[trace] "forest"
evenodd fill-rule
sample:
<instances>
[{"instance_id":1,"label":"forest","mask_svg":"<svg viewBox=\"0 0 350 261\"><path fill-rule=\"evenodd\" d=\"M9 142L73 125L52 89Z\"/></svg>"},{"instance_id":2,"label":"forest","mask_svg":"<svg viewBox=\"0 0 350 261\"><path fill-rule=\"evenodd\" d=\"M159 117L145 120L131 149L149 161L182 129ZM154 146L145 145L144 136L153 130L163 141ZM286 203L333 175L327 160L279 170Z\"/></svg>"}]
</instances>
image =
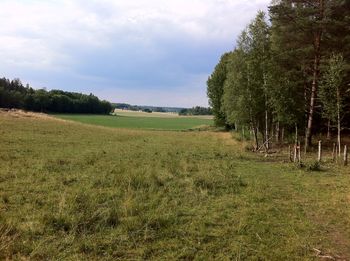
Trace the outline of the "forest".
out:
<instances>
[{"instance_id":1,"label":"forest","mask_svg":"<svg viewBox=\"0 0 350 261\"><path fill-rule=\"evenodd\" d=\"M300 139L306 151L310 149L313 136L321 134L330 139L334 133L337 138L337 147L341 149L341 133L349 129L350 125L350 24L350 1L328 0L305 1L282 0L273 2L269 7L268 15L260 11L255 18L241 33L237 40L236 47L233 51L223 54L219 62L207 82L207 92L214 116L216 125L236 129L241 131L248 130L252 133L256 150L261 146L268 149L272 141L281 142L286 135L294 136L296 141Z\"/></svg>"},{"instance_id":2,"label":"forest","mask_svg":"<svg viewBox=\"0 0 350 261\"><path fill-rule=\"evenodd\" d=\"M212 111L211 108L203 107L200 106L196 106L188 109L182 109L179 113L179 115L212 115Z\"/></svg>"},{"instance_id":3,"label":"forest","mask_svg":"<svg viewBox=\"0 0 350 261\"><path fill-rule=\"evenodd\" d=\"M54 90L48 91L44 89L40 89L36 90L28 85L24 86L19 79L10 80L3 77L0 81L0 107L7 108L17 108L31 111L44 112L67 113L82 113L105 114L109 114L112 110L112 105L107 101L102 101L92 94L88 95L82 94L81 93L67 92L60 90Z\"/></svg>"}]
</instances>

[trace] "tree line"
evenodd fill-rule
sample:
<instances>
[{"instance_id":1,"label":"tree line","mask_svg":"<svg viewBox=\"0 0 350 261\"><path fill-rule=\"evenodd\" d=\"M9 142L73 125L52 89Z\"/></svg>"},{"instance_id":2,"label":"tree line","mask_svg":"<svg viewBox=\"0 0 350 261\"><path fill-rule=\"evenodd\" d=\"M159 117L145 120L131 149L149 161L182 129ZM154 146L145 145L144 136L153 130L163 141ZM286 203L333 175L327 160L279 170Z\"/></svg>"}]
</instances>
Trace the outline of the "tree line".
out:
<instances>
[{"instance_id":1,"label":"tree line","mask_svg":"<svg viewBox=\"0 0 350 261\"><path fill-rule=\"evenodd\" d=\"M196 107L189 108L185 108L179 111L179 115L212 115L212 111L211 108L204 107L198 106L194 106Z\"/></svg>"},{"instance_id":2,"label":"tree line","mask_svg":"<svg viewBox=\"0 0 350 261\"><path fill-rule=\"evenodd\" d=\"M54 90L48 91L44 89L34 89L28 85L24 86L19 79L10 80L5 78L0 78L0 107L9 108L15 108L39 112L73 113L109 114L112 110L112 105L107 101L102 101L92 94L88 95L72 92L68 92L60 90Z\"/></svg>"},{"instance_id":3,"label":"tree line","mask_svg":"<svg viewBox=\"0 0 350 261\"><path fill-rule=\"evenodd\" d=\"M207 82L207 93L217 126L233 127L239 130L249 129L253 134L256 150L263 145L267 150L272 139L280 142L287 133L294 134L296 141L303 136L306 152L310 146L314 135L327 131L328 138L333 128L337 130L339 153L341 145L341 131L350 127L350 4L350 0L275 0L270 4L268 16L260 11L255 18L242 32L237 40L236 48L230 52L223 54Z\"/></svg>"}]
</instances>

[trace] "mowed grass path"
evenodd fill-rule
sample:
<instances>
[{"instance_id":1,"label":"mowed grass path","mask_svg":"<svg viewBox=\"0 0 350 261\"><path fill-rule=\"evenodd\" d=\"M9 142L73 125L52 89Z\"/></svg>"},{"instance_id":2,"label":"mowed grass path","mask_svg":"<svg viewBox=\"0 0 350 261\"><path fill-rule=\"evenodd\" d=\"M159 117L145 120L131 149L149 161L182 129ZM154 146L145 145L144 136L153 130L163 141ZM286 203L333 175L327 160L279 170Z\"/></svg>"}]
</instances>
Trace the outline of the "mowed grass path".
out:
<instances>
[{"instance_id":1,"label":"mowed grass path","mask_svg":"<svg viewBox=\"0 0 350 261\"><path fill-rule=\"evenodd\" d=\"M2 114L0 120L0 259L31 260L263 260L317 260L314 248L321 250L323 255L341 256L345 261L350 259L350 177L349 168L341 168L319 172L306 172L288 164L268 159L246 152L225 134L205 132L161 132L104 128L45 118L14 117Z\"/></svg>"},{"instance_id":2,"label":"mowed grass path","mask_svg":"<svg viewBox=\"0 0 350 261\"><path fill-rule=\"evenodd\" d=\"M166 130L186 130L196 128L200 126L209 126L213 124L213 119L206 119L198 117L156 117L115 116L109 115L95 115L73 114L55 114L54 116L62 119L75 121L83 123L117 128L145 129Z\"/></svg>"}]
</instances>

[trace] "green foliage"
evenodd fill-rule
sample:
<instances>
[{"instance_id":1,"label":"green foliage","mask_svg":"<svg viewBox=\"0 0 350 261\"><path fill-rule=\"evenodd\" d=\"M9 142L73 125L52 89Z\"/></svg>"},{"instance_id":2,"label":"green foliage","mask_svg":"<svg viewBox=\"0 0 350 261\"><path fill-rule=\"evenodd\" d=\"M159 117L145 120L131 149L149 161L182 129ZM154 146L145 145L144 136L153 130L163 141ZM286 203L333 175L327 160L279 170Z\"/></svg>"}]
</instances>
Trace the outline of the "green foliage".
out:
<instances>
[{"instance_id":1,"label":"green foliage","mask_svg":"<svg viewBox=\"0 0 350 261\"><path fill-rule=\"evenodd\" d=\"M212 115L212 111L211 108L209 108L198 106L196 106L189 109L184 109L180 110L179 115Z\"/></svg>"},{"instance_id":2,"label":"green foliage","mask_svg":"<svg viewBox=\"0 0 350 261\"><path fill-rule=\"evenodd\" d=\"M330 1L326 0L318 1L296 1L283 0L273 2L269 8L272 23L273 41L274 39L276 57L274 60L278 66L276 71L281 75L279 81L286 92L282 90L283 99L275 99L278 105L276 109L279 113L281 120L299 125L306 124L306 145L310 145L311 141L311 134L316 132L317 129L321 129L326 122L313 120L319 118L319 114L323 109L323 105L317 97L319 96L319 84L323 73L319 71L325 64L330 53L334 52L347 53L347 57L350 58L348 50L350 45L350 38L344 36L350 33L348 12L344 10L349 10L349 1ZM281 107L284 103L286 110ZM307 117L306 121L302 118Z\"/></svg>"},{"instance_id":3,"label":"green foliage","mask_svg":"<svg viewBox=\"0 0 350 261\"><path fill-rule=\"evenodd\" d=\"M268 71L269 79L267 91L269 99L269 105L275 118L274 120L284 126L292 126L304 124L304 120L306 107L305 100L305 83L303 71L303 59L302 52L293 49L286 51L286 45L279 29L278 23L276 22L271 25L271 58L269 64Z\"/></svg>"},{"instance_id":4,"label":"green foliage","mask_svg":"<svg viewBox=\"0 0 350 261\"><path fill-rule=\"evenodd\" d=\"M35 90L28 86L24 87L18 78L11 81L4 78L0 79L0 107L9 108L18 108L32 111L47 112L70 113L85 113L108 114L112 111L112 105L106 101L101 101L95 96L91 94L90 95L86 95L79 93L66 92L59 90L55 90L47 91L44 89Z\"/></svg>"},{"instance_id":5,"label":"green foliage","mask_svg":"<svg viewBox=\"0 0 350 261\"><path fill-rule=\"evenodd\" d=\"M249 126L252 118L251 115L251 105L249 102L251 101L250 90L248 86L248 77L247 66L244 62L244 53L237 50L232 53L230 61L230 67L231 69L228 76L228 80L226 81L224 89L224 93L222 101L224 110L228 121L232 124L244 124Z\"/></svg>"},{"instance_id":6,"label":"green foliage","mask_svg":"<svg viewBox=\"0 0 350 261\"><path fill-rule=\"evenodd\" d=\"M224 90L224 86L227 76L227 70L228 62L230 54L226 52L221 58L219 64L216 66L214 71L208 79L207 84L207 95L209 99L209 103L212 109L214 117L214 121L216 126L226 126L226 120L225 113L222 107L222 102Z\"/></svg>"},{"instance_id":7,"label":"green foliage","mask_svg":"<svg viewBox=\"0 0 350 261\"><path fill-rule=\"evenodd\" d=\"M237 43L237 47L230 55L227 77L225 84L222 102L224 111L228 122L233 125L240 126L247 126L251 127L256 131L259 125L263 126L264 113L268 110L267 105L268 74L269 58L270 54L269 27L266 21L265 14L260 11L256 17L242 33L239 38Z\"/></svg>"},{"instance_id":8,"label":"green foliage","mask_svg":"<svg viewBox=\"0 0 350 261\"><path fill-rule=\"evenodd\" d=\"M312 162L305 167L307 167L307 171L321 171L321 166L319 161L314 161Z\"/></svg>"},{"instance_id":9,"label":"green foliage","mask_svg":"<svg viewBox=\"0 0 350 261\"><path fill-rule=\"evenodd\" d=\"M347 83L350 79L349 61L350 57L350 38L349 13L350 1L318 1L314 3L309 1L295 1L283 0L272 2L269 8L270 23L263 12L259 12L255 18L239 36L236 47L232 52L224 54L208 82L208 95L213 107L214 115L224 114L225 122L233 125L250 127L255 133L258 128L264 137L277 125L285 130L294 130L296 125L300 131L299 136L304 134L301 126L305 125L307 140L308 145L311 141L311 134L318 129L322 129L327 122L319 118L319 112L334 111L334 105L337 99L334 95L320 94L328 99L322 104L318 98L320 78L324 82L332 78L323 68L330 53L334 52L343 54L344 68L343 82ZM342 115L345 125L350 126L350 114ZM342 99L344 106L348 106L350 98L346 97Z\"/></svg>"},{"instance_id":10,"label":"green foliage","mask_svg":"<svg viewBox=\"0 0 350 261\"><path fill-rule=\"evenodd\" d=\"M335 121L337 120L338 110L338 104L339 106L339 113L342 114L347 88L346 84L344 81L344 75L345 63L342 54L332 54L326 67L320 83L320 94L319 96L323 105L324 116L328 119Z\"/></svg>"}]
</instances>

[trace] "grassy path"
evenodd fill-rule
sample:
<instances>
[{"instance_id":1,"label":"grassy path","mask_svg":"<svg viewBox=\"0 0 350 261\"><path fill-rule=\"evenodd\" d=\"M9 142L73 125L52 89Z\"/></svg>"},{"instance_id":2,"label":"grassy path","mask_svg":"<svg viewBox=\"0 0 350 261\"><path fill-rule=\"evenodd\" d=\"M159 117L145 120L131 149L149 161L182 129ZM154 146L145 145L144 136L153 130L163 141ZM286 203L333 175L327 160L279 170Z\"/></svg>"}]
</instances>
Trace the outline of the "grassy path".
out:
<instances>
[{"instance_id":1,"label":"grassy path","mask_svg":"<svg viewBox=\"0 0 350 261\"><path fill-rule=\"evenodd\" d=\"M314 248L321 250L321 255L339 256L344 260L350 259L350 177L349 168L342 168L320 172L306 172L284 163L276 162L247 153L237 144L217 133L203 132L155 132L139 130L110 129L47 119L38 119L0 115L0 259L9 258L15 259L28 258L36 260L48 259L89 260L138 260L142 259L165 260L183 259L188 260L316 260Z\"/></svg>"}]
</instances>

